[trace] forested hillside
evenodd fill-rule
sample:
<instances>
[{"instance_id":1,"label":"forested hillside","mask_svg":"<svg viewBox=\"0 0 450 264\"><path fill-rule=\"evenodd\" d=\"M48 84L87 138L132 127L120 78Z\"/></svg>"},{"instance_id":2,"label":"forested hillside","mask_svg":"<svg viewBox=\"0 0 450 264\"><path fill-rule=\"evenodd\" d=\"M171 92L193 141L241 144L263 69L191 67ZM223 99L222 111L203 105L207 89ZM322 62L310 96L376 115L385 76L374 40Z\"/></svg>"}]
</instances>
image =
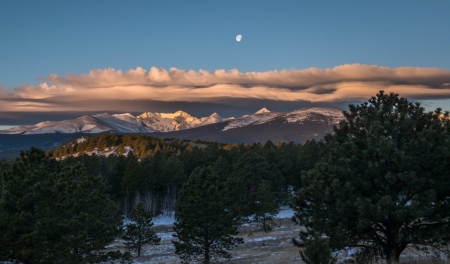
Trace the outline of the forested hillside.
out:
<instances>
[{"instance_id":1,"label":"forested hillside","mask_svg":"<svg viewBox=\"0 0 450 264\"><path fill-rule=\"evenodd\" d=\"M315 141L310 141L303 145L299 144L278 142L276 145L269 141L265 144L229 144L201 141L193 141L173 139L163 139L145 135L129 134L125 135L113 134L102 134L95 137L86 137L74 140L47 153L70 167L78 163L82 163L90 174L101 176L109 187L109 193L126 213L139 201L143 201L154 214L173 209L178 192L191 173L198 167L212 167L222 179L229 181L237 181L241 177L248 181L247 176L252 176L253 180L247 183L255 186L246 186L256 193L258 186L263 180L270 184L271 191L275 194L279 202L286 202L288 198L288 191L299 187L299 176L302 171L310 169L314 165L319 153L319 143Z\"/></svg>"}]
</instances>

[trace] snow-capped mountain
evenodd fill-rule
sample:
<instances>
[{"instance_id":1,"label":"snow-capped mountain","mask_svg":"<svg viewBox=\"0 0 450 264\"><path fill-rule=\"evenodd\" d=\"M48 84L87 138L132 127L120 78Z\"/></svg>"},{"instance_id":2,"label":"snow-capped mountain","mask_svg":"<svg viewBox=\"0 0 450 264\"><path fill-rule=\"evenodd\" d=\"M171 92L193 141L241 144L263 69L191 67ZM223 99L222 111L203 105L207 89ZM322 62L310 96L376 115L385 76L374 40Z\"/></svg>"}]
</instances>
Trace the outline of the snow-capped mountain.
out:
<instances>
[{"instance_id":1,"label":"snow-capped mountain","mask_svg":"<svg viewBox=\"0 0 450 264\"><path fill-rule=\"evenodd\" d=\"M273 142L303 142L314 139L319 141L327 133L333 133L333 126L338 125L344 116L341 110L326 108L306 108L287 113L271 112L264 108L251 115L246 115L239 118L231 118L225 119L220 122L189 129L162 133L156 132L153 135L161 137L171 137L190 140L199 139L210 141L224 142L253 143L258 142L263 144L270 140Z\"/></svg>"},{"instance_id":2,"label":"snow-capped mountain","mask_svg":"<svg viewBox=\"0 0 450 264\"><path fill-rule=\"evenodd\" d=\"M47 121L39 123L35 125L16 127L0 131L0 134L22 134L26 135L33 134L58 133L100 133L105 132L128 133L146 133L167 132L187 130L209 125L220 124L221 127L220 132L245 128L268 124L275 124L272 128L277 127L281 128L289 125L293 125L297 126L305 123L319 125L324 125L330 127L337 124L343 117L342 111L334 109L324 108L306 108L287 113L272 112L265 108L263 108L253 114L243 116L239 118L224 118L216 113L206 117L197 118L183 111L178 111L170 113L146 112L134 117L131 113L115 114L111 115L106 113L91 115L86 115L76 119L59 121ZM269 128L263 127L265 131Z\"/></svg>"},{"instance_id":3,"label":"snow-capped mountain","mask_svg":"<svg viewBox=\"0 0 450 264\"><path fill-rule=\"evenodd\" d=\"M240 118L230 120L223 130L223 131L233 129L250 125L257 125L274 121L278 119L282 119L289 123L294 123L301 124L307 120L311 121L315 121L328 124L329 125L334 125L338 124L343 117L342 111L336 109L326 108L308 108L302 109L287 113L271 112L267 108L263 108L251 115L246 115Z\"/></svg>"},{"instance_id":4,"label":"snow-capped mountain","mask_svg":"<svg viewBox=\"0 0 450 264\"><path fill-rule=\"evenodd\" d=\"M18 127L0 131L0 157L13 157L19 150L28 149L33 146L45 149L53 148L63 143L77 138L81 140L88 135L103 132L130 133L150 133L154 136L165 138L175 138L192 140L196 139L229 143L253 143L258 142L263 144L270 140L275 143L280 141L301 143L311 139L320 140L327 133L333 133L333 126L338 124L344 117L342 111L328 108L306 108L287 113L271 112L264 108L252 114L243 116L239 118L223 118L215 113L207 117L197 118L181 111L173 113L156 113L148 112L135 116L129 113L109 115L105 113L101 114L84 116L71 120L42 122L35 125Z\"/></svg>"},{"instance_id":5,"label":"snow-capped mountain","mask_svg":"<svg viewBox=\"0 0 450 264\"><path fill-rule=\"evenodd\" d=\"M334 109L328 108L307 108L298 110L282 115L289 123L297 123L301 124L307 121L312 121L325 123L328 125L338 125L340 121L344 118L344 116L341 110Z\"/></svg>"},{"instance_id":6,"label":"snow-capped mountain","mask_svg":"<svg viewBox=\"0 0 450 264\"><path fill-rule=\"evenodd\" d=\"M174 113L161 113L147 112L142 114L137 117L137 119L142 121L146 126L150 128L154 131L164 132L177 130L188 129L221 121L222 119L217 113L213 113L213 114L207 117L198 118L194 117L187 113L183 111L178 111Z\"/></svg>"},{"instance_id":7,"label":"snow-capped mountain","mask_svg":"<svg viewBox=\"0 0 450 264\"><path fill-rule=\"evenodd\" d=\"M1 131L2 134L34 134L57 133L99 133L109 131L114 131L124 133L149 132L149 130L144 126L127 122L105 113L100 114L83 116L76 119L59 121L48 121L29 126L24 126L16 127Z\"/></svg>"},{"instance_id":8,"label":"snow-capped mountain","mask_svg":"<svg viewBox=\"0 0 450 264\"><path fill-rule=\"evenodd\" d=\"M227 126L223 129L223 131L240 127L243 127L252 124L261 124L282 114L283 113L274 112L270 112L267 108L263 108L251 115L245 115L240 118L234 119L230 119Z\"/></svg>"},{"instance_id":9,"label":"snow-capped mountain","mask_svg":"<svg viewBox=\"0 0 450 264\"><path fill-rule=\"evenodd\" d=\"M76 119L59 121L47 121L39 123L35 125L23 126L16 127L5 130L0 130L0 134L22 134L26 135L33 134L58 133L99 133L106 132L131 133L166 132L192 128L213 123L220 122L223 118L216 113L214 113L208 117L196 118L183 111L178 111L174 113L162 113L146 112L136 117L129 113L110 115L106 113L91 115L86 115Z\"/></svg>"}]
</instances>

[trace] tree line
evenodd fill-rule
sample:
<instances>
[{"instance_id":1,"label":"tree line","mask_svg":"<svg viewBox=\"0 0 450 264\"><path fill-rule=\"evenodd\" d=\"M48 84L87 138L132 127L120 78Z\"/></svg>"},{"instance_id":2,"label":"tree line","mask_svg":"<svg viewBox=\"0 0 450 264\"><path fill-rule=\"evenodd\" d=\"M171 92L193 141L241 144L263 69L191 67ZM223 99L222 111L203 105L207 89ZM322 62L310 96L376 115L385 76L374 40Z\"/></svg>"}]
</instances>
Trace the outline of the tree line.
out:
<instances>
[{"instance_id":1,"label":"tree line","mask_svg":"<svg viewBox=\"0 0 450 264\"><path fill-rule=\"evenodd\" d=\"M126 215L138 202L143 202L146 208L156 215L162 212L173 211L177 196L182 186L196 168L212 166L221 179L226 179L235 186L236 193L250 193L244 200L254 200L259 187L274 195L277 202L287 203L288 197L288 189L293 190L300 186L299 176L301 171L310 169L318 158L320 143L315 141L311 141L301 144L279 142L275 145L270 141L264 144L227 144L212 142L180 140L176 139L162 139L146 135L132 135L102 134L95 137L90 137L83 141L72 141L49 152L49 155L69 167L81 162L90 173L101 176L108 186L108 194L113 197ZM88 155L86 150L110 150L122 144L131 150L127 154L103 155ZM255 205L249 205L249 211L254 210ZM83 152L74 152L78 150ZM246 188L241 190L237 188Z\"/></svg>"}]
</instances>

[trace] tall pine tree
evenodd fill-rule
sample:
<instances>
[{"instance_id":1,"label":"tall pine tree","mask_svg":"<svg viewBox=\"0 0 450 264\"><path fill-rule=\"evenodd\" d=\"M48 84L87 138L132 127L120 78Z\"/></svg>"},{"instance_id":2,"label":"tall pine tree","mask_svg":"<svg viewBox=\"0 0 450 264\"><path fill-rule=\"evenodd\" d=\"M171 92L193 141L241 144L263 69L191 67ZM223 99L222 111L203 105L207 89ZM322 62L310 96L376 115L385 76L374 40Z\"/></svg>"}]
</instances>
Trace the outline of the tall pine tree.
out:
<instances>
[{"instance_id":1,"label":"tall pine tree","mask_svg":"<svg viewBox=\"0 0 450 264\"><path fill-rule=\"evenodd\" d=\"M419 103L413 103L395 93L387 94L381 91L374 97L361 105L350 105L350 110L344 113L346 118L333 133L326 136L323 155L312 170L302 175L302 186L294 203L297 221L307 228L300 232L300 236L304 240L316 232L324 233L329 239L331 250L353 248L360 252L368 251L381 253L387 263L397 263L402 252L409 246L413 245L424 250L434 248L448 253L448 245L450 238L450 176L450 152L449 115L438 110L427 113Z\"/></svg>"},{"instance_id":2,"label":"tall pine tree","mask_svg":"<svg viewBox=\"0 0 450 264\"><path fill-rule=\"evenodd\" d=\"M98 177L88 176L82 166L63 167L59 162L49 159L43 151L33 148L29 151L23 152L12 164L10 169L2 174L3 183L0 200L0 261L14 261L24 263L78 263L107 261L122 256L119 252L105 253L105 246L112 242L120 232L121 218L119 210L108 196L102 180Z\"/></svg>"},{"instance_id":3,"label":"tall pine tree","mask_svg":"<svg viewBox=\"0 0 450 264\"><path fill-rule=\"evenodd\" d=\"M240 214L248 220L251 220L252 216L254 216L257 210L257 196L258 188L262 180L270 181L273 177L273 173L271 170L270 165L265 158L252 150L241 155L238 161L234 164L233 172L228 179L228 187L235 203L236 208L239 208Z\"/></svg>"},{"instance_id":4,"label":"tall pine tree","mask_svg":"<svg viewBox=\"0 0 450 264\"><path fill-rule=\"evenodd\" d=\"M224 184L219 179L218 175L209 167L207 168L198 168L192 173L180 192L176 207L174 228L176 240L173 241L175 248L175 253L178 254L183 261L187 262L195 260L208 264L215 258L231 258L231 254L227 252L243 242L242 238L233 237L238 234L237 228L238 218L234 211L231 207L228 194Z\"/></svg>"},{"instance_id":5,"label":"tall pine tree","mask_svg":"<svg viewBox=\"0 0 450 264\"><path fill-rule=\"evenodd\" d=\"M259 185L257 190L256 197L256 202L255 221L262 223L263 230L267 232L272 230L272 228L268 221L273 220L274 216L279 212L278 208L279 208L276 198L272 191L270 184L268 181L263 180Z\"/></svg>"},{"instance_id":6,"label":"tall pine tree","mask_svg":"<svg viewBox=\"0 0 450 264\"><path fill-rule=\"evenodd\" d=\"M123 238L126 242L125 243L127 250L137 252L138 257L141 255L142 245L158 245L161 239L161 238L156 235L152 228L153 224L153 220L151 212L145 212L144 206L141 201L132 211L130 215L130 219L132 223L126 225L126 230Z\"/></svg>"}]
</instances>

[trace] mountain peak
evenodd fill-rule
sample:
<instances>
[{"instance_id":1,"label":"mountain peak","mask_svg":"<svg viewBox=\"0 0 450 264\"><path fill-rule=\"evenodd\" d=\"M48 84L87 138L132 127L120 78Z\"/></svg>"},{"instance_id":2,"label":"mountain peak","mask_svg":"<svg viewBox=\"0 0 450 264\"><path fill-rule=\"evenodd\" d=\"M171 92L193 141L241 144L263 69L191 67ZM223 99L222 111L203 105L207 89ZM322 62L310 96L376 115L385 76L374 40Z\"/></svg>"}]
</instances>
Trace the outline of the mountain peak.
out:
<instances>
[{"instance_id":1,"label":"mountain peak","mask_svg":"<svg viewBox=\"0 0 450 264\"><path fill-rule=\"evenodd\" d=\"M175 112L174 115L185 116L192 116L190 114L184 111L180 110L179 110Z\"/></svg>"},{"instance_id":2,"label":"mountain peak","mask_svg":"<svg viewBox=\"0 0 450 264\"><path fill-rule=\"evenodd\" d=\"M253 114L257 114L270 113L270 112L267 108L263 107L263 108Z\"/></svg>"}]
</instances>

